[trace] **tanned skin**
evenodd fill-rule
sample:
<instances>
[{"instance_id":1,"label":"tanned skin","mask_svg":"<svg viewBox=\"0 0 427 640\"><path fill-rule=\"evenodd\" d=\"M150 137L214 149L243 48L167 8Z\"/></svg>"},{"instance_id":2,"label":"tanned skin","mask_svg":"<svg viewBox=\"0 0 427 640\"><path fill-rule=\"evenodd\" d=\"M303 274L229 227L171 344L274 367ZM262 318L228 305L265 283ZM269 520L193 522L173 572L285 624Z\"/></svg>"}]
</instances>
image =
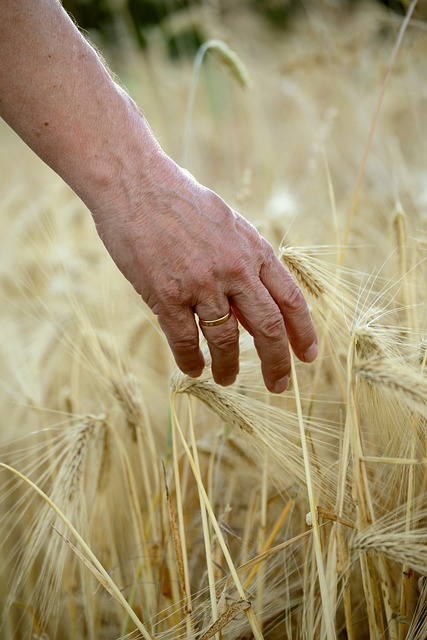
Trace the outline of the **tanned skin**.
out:
<instances>
[{"instance_id":1,"label":"tanned skin","mask_svg":"<svg viewBox=\"0 0 427 640\"><path fill-rule=\"evenodd\" d=\"M204 366L195 314L206 320L221 318L232 308L234 314L222 325L202 328L212 356L212 372L216 382L224 385L233 384L239 369L238 322L252 334L261 363L265 384L270 391L280 393L287 388L290 369L289 341L297 357L306 362L314 360L317 354L316 334L305 299L290 274L276 256L272 248L248 221L229 207L218 195L201 185L163 152L134 101L116 84L98 55L81 34L57 0L0 0L0 115L34 151L45 162L76 192L91 212L101 239L118 267L157 316L179 368L192 377L200 376Z\"/></svg>"}]
</instances>

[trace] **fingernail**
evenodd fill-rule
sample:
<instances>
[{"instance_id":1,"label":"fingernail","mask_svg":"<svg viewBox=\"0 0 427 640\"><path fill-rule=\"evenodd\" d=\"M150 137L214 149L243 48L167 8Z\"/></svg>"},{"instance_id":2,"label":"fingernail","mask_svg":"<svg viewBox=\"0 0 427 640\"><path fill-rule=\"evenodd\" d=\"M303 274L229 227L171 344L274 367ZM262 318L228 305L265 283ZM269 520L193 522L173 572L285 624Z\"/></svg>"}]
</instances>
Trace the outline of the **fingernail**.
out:
<instances>
[{"instance_id":1,"label":"fingernail","mask_svg":"<svg viewBox=\"0 0 427 640\"><path fill-rule=\"evenodd\" d=\"M311 346L307 349L303 356L304 362L309 362L307 363L313 362L316 358L318 354L318 346L316 342L313 342Z\"/></svg>"},{"instance_id":2,"label":"fingernail","mask_svg":"<svg viewBox=\"0 0 427 640\"><path fill-rule=\"evenodd\" d=\"M288 388L289 384L289 376L286 376L275 382L273 389L273 393L279 394L283 392Z\"/></svg>"},{"instance_id":3,"label":"fingernail","mask_svg":"<svg viewBox=\"0 0 427 640\"><path fill-rule=\"evenodd\" d=\"M220 381L221 386L228 386L232 385L235 381L236 380L236 376L231 376L224 379Z\"/></svg>"}]
</instances>

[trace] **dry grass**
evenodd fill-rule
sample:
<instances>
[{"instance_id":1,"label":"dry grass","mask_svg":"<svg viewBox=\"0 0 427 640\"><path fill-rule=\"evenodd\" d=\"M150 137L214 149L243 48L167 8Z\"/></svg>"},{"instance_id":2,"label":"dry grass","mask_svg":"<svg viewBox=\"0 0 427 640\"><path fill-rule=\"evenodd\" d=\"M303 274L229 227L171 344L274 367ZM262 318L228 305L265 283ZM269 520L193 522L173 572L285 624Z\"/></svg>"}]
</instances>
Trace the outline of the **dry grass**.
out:
<instances>
[{"instance_id":1,"label":"dry grass","mask_svg":"<svg viewBox=\"0 0 427 640\"><path fill-rule=\"evenodd\" d=\"M426 214L426 74L427 35L424 23L415 22L406 32L380 112L359 193L355 189L377 100L401 22L369 1L340 9L325 2L311 7L285 36L271 32L240 9L230 10L220 19L212 4L204 6L212 39L227 39L247 67L255 84L244 91L213 62L205 61L194 98L189 169L246 214L269 237L307 295L319 332L320 358L311 366L295 363L290 391L277 398L264 391L252 341L241 334L242 370L232 388L217 387L208 370L196 381L174 371L166 344L155 323L108 259L80 202L2 126L0 133L1 210L4 247L0 257L1 322L0 551L0 638L58 640L135 638L221 640L313 638L420 640L426 637L427 481ZM166 150L179 159L192 68L186 63L173 67L164 57L154 32L151 54L156 62L154 83L150 60L132 58L127 85L138 97L135 70L142 79L142 104ZM171 107L181 120L171 129Z\"/></svg>"}]
</instances>

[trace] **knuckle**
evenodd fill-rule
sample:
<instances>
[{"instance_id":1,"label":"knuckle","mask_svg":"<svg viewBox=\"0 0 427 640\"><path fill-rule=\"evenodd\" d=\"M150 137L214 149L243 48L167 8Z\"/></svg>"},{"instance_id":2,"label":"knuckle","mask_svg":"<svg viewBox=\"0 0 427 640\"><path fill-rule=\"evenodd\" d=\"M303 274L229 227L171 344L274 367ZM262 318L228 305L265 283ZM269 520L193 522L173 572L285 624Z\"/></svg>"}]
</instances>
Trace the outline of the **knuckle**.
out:
<instances>
[{"instance_id":1,"label":"knuckle","mask_svg":"<svg viewBox=\"0 0 427 640\"><path fill-rule=\"evenodd\" d=\"M165 301L165 306L172 309L178 308L182 308L186 306L188 301L187 298L187 293L183 289L182 283L174 284L176 283L171 282L169 286L163 290L160 294L160 298Z\"/></svg>"},{"instance_id":2,"label":"knuckle","mask_svg":"<svg viewBox=\"0 0 427 640\"><path fill-rule=\"evenodd\" d=\"M277 259L274 250L272 246L264 237L260 236L259 240L261 244L262 252L263 250L264 258L265 262L270 263L274 262Z\"/></svg>"},{"instance_id":3,"label":"knuckle","mask_svg":"<svg viewBox=\"0 0 427 640\"><path fill-rule=\"evenodd\" d=\"M196 273L193 275L194 279L194 290L200 297L201 295L205 298L211 299L215 295L216 291L216 279L221 275L214 272L213 268L209 269L204 269L199 267Z\"/></svg>"},{"instance_id":4,"label":"knuckle","mask_svg":"<svg viewBox=\"0 0 427 640\"><path fill-rule=\"evenodd\" d=\"M154 314L160 317L168 317L170 313L177 309L182 309L183 303L181 292L175 288L171 287L167 288L159 288L151 295L149 295L143 298Z\"/></svg>"},{"instance_id":5,"label":"knuckle","mask_svg":"<svg viewBox=\"0 0 427 640\"><path fill-rule=\"evenodd\" d=\"M182 357L193 355L195 349L197 349L198 345L195 335L188 333L184 333L180 335L170 338L170 342L172 347L174 351L177 356Z\"/></svg>"},{"instance_id":6,"label":"knuckle","mask_svg":"<svg viewBox=\"0 0 427 640\"><path fill-rule=\"evenodd\" d=\"M268 371L271 378L278 379L282 378L284 376L289 374L291 370L290 359L283 357L276 362L272 362L269 364Z\"/></svg>"},{"instance_id":7,"label":"knuckle","mask_svg":"<svg viewBox=\"0 0 427 640\"><path fill-rule=\"evenodd\" d=\"M297 312L303 312L308 311L308 307L304 296L299 286L294 282L287 288L287 289L283 299L284 306L292 311Z\"/></svg>"},{"instance_id":8,"label":"knuckle","mask_svg":"<svg viewBox=\"0 0 427 640\"><path fill-rule=\"evenodd\" d=\"M158 317L159 323L175 356L181 360L192 359L196 350L198 352L198 332L194 323L194 327L183 314L181 317L178 313L178 324L176 321L177 315L162 315ZM181 328L177 331L176 326L181 322Z\"/></svg>"},{"instance_id":9,"label":"knuckle","mask_svg":"<svg viewBox=\"0 0 427 640\"><path fill-rule=\"evenodd\" d=\"M290 375L291 367L290 357L288 348L280 350L280 353L270 354L269 358L261 359L263 375L270 380L274 380L275 381L280 379L287 375Z\"/></svg>"},{"instance_id":10,"label":"knuckle","mask_svg":"<svg viewBox=\"0 0 427 640\"><path fill-rule=\"evenodd\" d=\"M223 331L211 341L217 351L224 352L226 353L230 351L235 348L238 341L238 331L234 329L232 330Z\"/></svg>"},{"instance_id":11,"label":"knuckle","mask_svg":"<svg viewBox=\"0 0 427 640\"><path fill-rule=\"evenodd\" d=\"M265 338L278 341L284 338L285 332L285 326L283 318L280 313L272 313L269 315L264 317L258 328L260 334Z\"/></svg>"},{"instance_id":12,"label":"knuckle","mask_svg":"<svg viewBox=\"0 0 427 640\"><path fill-rule=\"evenodd\" d=\"M244 256L241 256L230 264L228 272L228 276L231 282L239 282L248 280L248 275L247 273L248 269L247 262Z\"/></svg>"}]
</instances>

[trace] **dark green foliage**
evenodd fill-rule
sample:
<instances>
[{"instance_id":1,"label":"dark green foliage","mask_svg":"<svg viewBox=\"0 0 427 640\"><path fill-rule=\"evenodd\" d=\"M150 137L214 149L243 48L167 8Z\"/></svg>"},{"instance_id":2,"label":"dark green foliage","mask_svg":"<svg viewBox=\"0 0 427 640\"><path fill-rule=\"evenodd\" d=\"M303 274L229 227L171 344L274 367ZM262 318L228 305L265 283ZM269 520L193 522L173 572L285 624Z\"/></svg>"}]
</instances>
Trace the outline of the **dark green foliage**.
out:
<instances>
[{"instance_id":1,"label":"dark green foliage","mask_svg":"<svg viewBox=\"0 0 427 640\"><path fill-rule=\"evenodd\" d=\"M191 9L191 6L200 4L200 0L128 0L127 4L137 36L137 40L141 46L145 46L145 34L148 29L155 26L159 26L162 30L170 57L176 59L182 56L187 55L194 56L200 46L207 39L200 29L191 24L175 33L170 33L167 24L167 18L173 13L187 9Z\"/></svg>"},{"instance_id":2,"label":"dark green foliage","mask_svg":"<svg viewBox=\"0 0 427 640\"><path fill-rule=\"evenodd\" d=\"M287 28L290 22L295 15L303 6L301 0L251 0L251 3L255 10L265 17L269 23L278 28Z\"/></svg>"},{"instance_id":3,"label":"dark green foliage","mask_svg":"<svg viewBox=\"0 0 427 640\"><path fill-rule=\"evenodd\" d=\"M393 11L401 15L405 15L406 11L404 4L404 3L399 0L380 0L383 4L390 8Z\"/></svg>"},{"instance_id":4,"label":"dark green foliage","mask_svg":"<svg viewBox=\"0 0 427 640\"><path fill-rule=\"evenodd\" d=\"M153 27L160 27L164 35L167 48L171 57L176 58L184 54L194 55L198 48L206 38L200 29L190 25L181 31L173 34L169 33L166 24L167 18L173 13L187 9L198 4L203 0L124 0L122 4L113 2L109 0L63 0L63 5L83 30L97 30L106 44L114 44L117 38L116 27L120 14L126 14L125 22L128 26L130 34L143 49L147 42L146 33Z\"/></svg>"},{"instance_id":5,"label":"dark green foliage","mask_svg":"<svg viewBox=\"0 0 427 640\"><path fill-rule=\"evenodd\" d=\"M160 23L172 13L188 8L193 5L200 4L200 0L127 0L127 5L134 21L138 25L142 28L148 28Z\"/></svg>"},{"instance_id":6,"label":"dark green foliage","mask_svg":"<svg viewBox=\"0 0 427 640\"><path fill-rule=\"evenodd\" d=\"M184 55L194 56L198 48L209 36L203 32L202 26L189 24L178 31L170 32L167 25L168 18L177 11L191 10L193 6L203 4L204 0L124 0L117 2L110 0L63 0L63 5L83 30L97 30L107 45L116 43L118 18L126 18L120 22L126 24L131 36L142 49L147 45L147 33L154 27L160 27L165 39L165 44L171 58L178 58ZM289 28L294 18L306 9L311 3L316 4L319 0L246 0L247 6L267 20L269 24L281 29ZM405 11L405 3L401 0L374 0L386 6L392 11L403 15ZM334 0L338 4L353 6L359 0ZM328 3L324 0L329 6L333 6L332 2ZM241 6L246 4L242 1Z\"/></svg>"},{"instance_id":7,"label":"dark green foliage","mask_svg":"<svg viewBox=\"0 0 427 640\"><path fill-rule=\"evenodd\" d=\"M200 29L190 26L167 38L168 51L171 58L176 59L186 55L194 57L200 46L205 42L206 38Z\"/></svg>"},{"instance_id":8,"label":"dark green foliage","mask_svg":"<svg viewBox=\"0 0 427 640\"><path fill-rule=\"evenodd\" d=\"M66 10L70 13L78 25L85 30L98 30L105 36L112 31L113 25L113 16L107 0L63 0L62 4Z\"/></svg>"}]
</instances>

